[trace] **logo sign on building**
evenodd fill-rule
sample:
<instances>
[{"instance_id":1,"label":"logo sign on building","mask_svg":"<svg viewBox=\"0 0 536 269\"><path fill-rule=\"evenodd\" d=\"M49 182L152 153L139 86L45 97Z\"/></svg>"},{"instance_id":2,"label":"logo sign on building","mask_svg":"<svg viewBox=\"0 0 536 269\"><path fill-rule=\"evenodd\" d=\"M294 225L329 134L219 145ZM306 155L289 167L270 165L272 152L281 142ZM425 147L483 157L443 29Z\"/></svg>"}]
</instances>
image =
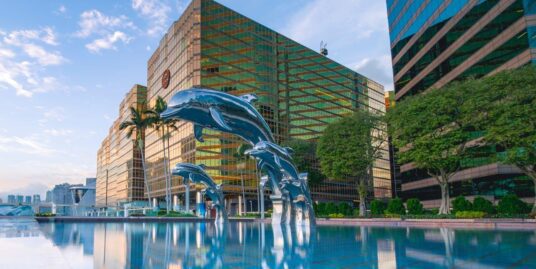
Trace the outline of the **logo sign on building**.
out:
<instances>
[{"instance_id":1,"label":"logo sign on building","mask_svg":"<svg viewBox=\"0 0 536 269\"><path fill-rule=\"evenodd\" d=\"M170 73L169 69L166 69L163 74L162 77L162 86L165 90L169 86L170 80Z\"/></svg>"}]
</instances>

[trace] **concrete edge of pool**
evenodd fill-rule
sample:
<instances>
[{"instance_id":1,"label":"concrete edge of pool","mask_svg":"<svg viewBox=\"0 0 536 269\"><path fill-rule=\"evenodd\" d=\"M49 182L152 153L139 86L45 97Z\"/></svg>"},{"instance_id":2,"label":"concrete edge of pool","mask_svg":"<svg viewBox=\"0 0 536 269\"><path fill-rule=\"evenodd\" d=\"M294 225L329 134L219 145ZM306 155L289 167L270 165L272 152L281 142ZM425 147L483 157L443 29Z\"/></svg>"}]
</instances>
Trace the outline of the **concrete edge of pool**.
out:
<instances>
[{"instance_id":1,"label":"concrete edge of pool","mask_svg":"<svg viewBox=\"0 0 536 269\"><path fill-rule=\"evenodd\" d=\"M434 228L460 228L483 229L536 229L536 219L404 219L406 220L396 218L388 219L333 219L317 218L317 225L360 226L397 227ZM212 222L214 219L186 218L148 217L129 217L127 218L119 217L35 217L35 221L43 223L48 222ZM270 219L263 220L252 218L229 218L230 222L258 222L271 223Z\"/></svg>"}]
</instances>

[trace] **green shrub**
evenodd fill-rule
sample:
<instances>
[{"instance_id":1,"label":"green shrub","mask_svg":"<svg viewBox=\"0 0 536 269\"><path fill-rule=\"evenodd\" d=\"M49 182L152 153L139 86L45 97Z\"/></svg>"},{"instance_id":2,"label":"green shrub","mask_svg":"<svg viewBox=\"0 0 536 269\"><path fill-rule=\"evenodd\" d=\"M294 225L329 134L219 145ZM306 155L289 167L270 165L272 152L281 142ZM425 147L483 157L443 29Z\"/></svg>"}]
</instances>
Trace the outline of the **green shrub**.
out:
<instances>
[{"instance_id":1,"label":"green shrub","mask_svg":"<svg viewBox=\"0 0 536 269\"><path fill-rule=\"evenodd\" d=\"M425 210L425 213L431 215L439 215L439 208L433 208Z\"/></svg>"},{"instance_id":2,"label":"green shrub","mask_svg":"<svg viewBox=\"0 0 536 269\"><path fill-rule=\"evenodd\" d=\"M472 209L472 205L470 201L466 200L466 198L462 196L458 196L458 197L454 199L452 203L453 209L454 212L463 211L471 211Z\"/></svg>"},{"instance_id":3,"label":"green shrub","mask_svg":"<svg viewBox=\"0 0 536 269\"><path fill-rule=\"evenodd\" d=\"M329 214L328 217L331 218L342 218L345 216L341 213L331 213L333 214Z\"/></svg>"},{"instance_id":4,"label":"green shrub","mask_svg":"<svg viewBox=\"0 0 536 269\"><path fill-rule=\"evenodd\" d=\"M133 213L128 215L131 217L143 217L146 215L142 213Z\"/></svg>"},{"instance_id":5,"label":"green shrub","mask_svg":"<svg viewBox=\"0 0 536 269\"><path fill-rule=\"evenodd\" d=\"M415 215L420 215L424 214L423 206L419 199L416 198L412 198L407 200L406 204L408 212L408 214Z\"/></svg>"},{"instance_id":6,"label":"green shrub","mask_svg":"<svg viewBox=\"0 0 536 269\"><path fill-rule=\"evenodd\" d=\"M401 199L399 198L394 198L389 201L387 208L386 213L391 214L401 215L405 215L406 213L406 211L403 203Z\"/></svg>"},{"instance_id":7,"label":"green shrub","mask_svg":"<svg viewBox=\"0 0 536 269\"><path fill-rule=\"evenodd\" d=\"M479 196L480 197L476 197L473 201L473 210L475 211L479 211L484 212L488 214L494 214L496 210L492 203L488 200L484 198Z\"/></svg>"},{"instance_id":8,"label":"green shrub","mask_svg":"<svg viewBox=\"0 0 536 269\"><path fill-rule=\"evenodd\" d=\"M470 219L483 218L486 214L486 212L478 211L457 211L455 214L455 218L468 219L466 218Z\"/></svg>"},{"instance_id":9,"label":"green shrub","mask_svg":"<svg viewBox=\"0 0 536 269\"><path fill-rule=\"evenodd\" d=\"M326 208L326 204L321 202L319 202L316 207L315 210L316 215L325 215Z\"/></svg>"},{"instance_id":10,"label":"green shrub","mask_svg":"<svg viewBox=\"0 0 536 269\"><path fill-rule=\"evenodd\" d=\"M56 215L57 214L49 213L36 213L35 216L38 217L55 217Z\"/></svg>"},{"instance_id":11,"label":"green shrub","mask_svg":"<svg viewBox=\"0 0 536 269\"><path fill-rule=\"evenodd\" d=\"M385 210L387 209L386 205L383 201L379 200L373 200L370 205L371 214L374 215L383 215Z\"/></svg>"},{"instance_id":12,"label":"green shrub","mask_svg":"<svg viewBox=\"0 0 536 269\"><path fill-rule=\"evenodd\" d=\"M347 203L339 203L337 207L337 213L343 214L345 216L351 216L352 214L352 207Z\"/></svg>"},{"instance_id":13,"label":"green shrub","mask_svg":"<svg viewBox=\"0 0 536 269\"><path fill-rule=\"evenodd\" d=\"M399 214L390 213L386 210L385 214L384 215L385 218L401 218L401 215Z\"/></svg>"},{"instance_id":14,"label":"green shrub","mask_svg":"<svg viewBox=\"0 0 536 269\"><path fill-rule=\"evenodd\" d=\"M498 213L503 214L525 214L530 212L530 209L528 205L522 201L514 194L509 194L505 196L499 201L497 209Z\"/></svg>"},{"instance_id":15,"label":"green shrub","mask_svg":"<svg viewBox=\"0 0 536 269\"><path fill-rule=\"evenodd\" d=\"M337 206L332 202L328 202L330 203L327 203L325 207L325 211L324 214L327 215L337 213Z\"/></svg>"},{"instance_id":16,"label":"green shrub","mask_svg":"<svg viewBox=\"0 0 536 269\"><path fill-rule=\"evenodd\" d=\"M354 208L352 214L352 216L357 217L358 217L360 212L359 208Z\"/></svg>"}]
</instances>

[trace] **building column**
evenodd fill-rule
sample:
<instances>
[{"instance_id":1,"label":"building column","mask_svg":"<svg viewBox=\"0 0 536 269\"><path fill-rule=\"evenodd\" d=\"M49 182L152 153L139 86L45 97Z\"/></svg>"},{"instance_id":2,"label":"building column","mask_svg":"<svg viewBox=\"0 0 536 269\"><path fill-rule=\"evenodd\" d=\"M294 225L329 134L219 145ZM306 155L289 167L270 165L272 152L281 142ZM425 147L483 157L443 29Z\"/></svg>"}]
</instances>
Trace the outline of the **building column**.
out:
<instances>
[{"instance_id":1,"label":"building column","mask_svg":"<svg viewBox=\"0 0 536 269\"><path fill-rule=\"evenodd\" d=\"M242 196L240 195L238 195L238 215L241 216L242 216L243 210L243 205Z\"/></svg>"},{"instance_id":2,"label":"building column","mask_svg":"<svg viewBox=\"0 0 536 269\"><path fill-rule=\"evenodd\" d=\"M179 211L179 202L178 195L174 195L173 198L173 211Z\"/></svg>"}]
</instances>

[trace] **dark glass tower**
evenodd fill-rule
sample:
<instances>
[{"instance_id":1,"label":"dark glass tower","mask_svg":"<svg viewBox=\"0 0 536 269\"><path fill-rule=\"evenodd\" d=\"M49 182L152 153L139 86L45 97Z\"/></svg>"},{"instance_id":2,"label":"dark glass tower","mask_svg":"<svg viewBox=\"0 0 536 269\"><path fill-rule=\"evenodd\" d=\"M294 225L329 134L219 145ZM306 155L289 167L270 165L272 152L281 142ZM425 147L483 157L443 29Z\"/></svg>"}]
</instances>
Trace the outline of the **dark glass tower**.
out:
<instances>
[{"instance_id":1,"label":"dark glass tower","mask_svg":"<svg viewBox=\"0 0 536 269\"><path fill-rule=\"evenodd\" d=\"M387 4L395 87L395 101L400 101L408 96L418 94L435 88L439 88L452 81L491 75L502 70L515 68L530 64L536 64L536 1L532 0L415 0L411 1L387 0ZM451 185L451 197L462 195L469 197L479 195L495 200L507 193L515 193L522 197L532 197L532 182L514 167L493 162L494 156L502 153L501 149L490 144L481 150L483 155L464 161L462 171L455 175ZM426 201L427 206L436 206L441 196L438 184L424 172L416 169L411 164L400 164L400 173L402 197L407 198L416 197ZM474 133L475 139L482 134Z\"/></svg>"}]
</instances>

